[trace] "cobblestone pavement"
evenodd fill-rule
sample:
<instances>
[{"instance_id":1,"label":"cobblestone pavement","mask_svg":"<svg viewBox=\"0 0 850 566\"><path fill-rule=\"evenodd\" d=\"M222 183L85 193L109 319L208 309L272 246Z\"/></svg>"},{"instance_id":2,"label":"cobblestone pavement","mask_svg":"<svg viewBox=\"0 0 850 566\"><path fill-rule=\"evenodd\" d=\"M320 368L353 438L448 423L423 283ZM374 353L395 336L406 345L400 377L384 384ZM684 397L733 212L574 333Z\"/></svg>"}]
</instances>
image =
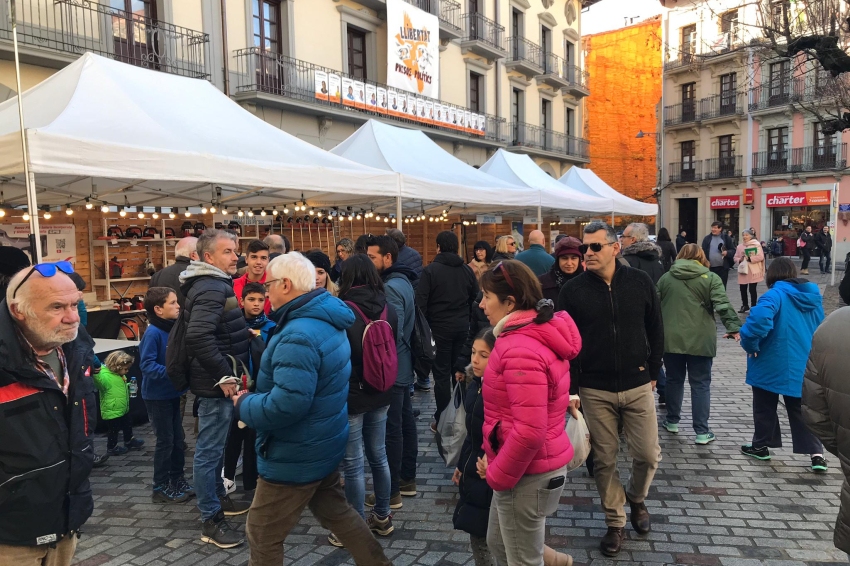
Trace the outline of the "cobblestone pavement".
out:
<instances>
[{"instance_id":1,"label":"cobblestone pavement","mask_svg":"<svg viewBox=\"0 0 850 566\"><path fill-rule=\"evenodd\" d=\"M808 471L809 458L791 454L786 416L781 408L786 449L777 450L771 462L755 461L740 454L738 446L749 441L752 433L750 390L744 383L746 357L734 341L720 340L713 373L711 424L718 438L713 445L694 446L687 389L679 436L660 431L663 458L647 502L653 521L652 533L640 538L629 526L623 552L614 560L604 559L597 548L605 527L595 486L582 467L569 475L558 514L548 520L548 544L573 555L577 563L598 566L620 562L650 564L694 564L706 566L814 566L832 562L847 562L848 556L833 547L832 536L842 478L836 458L829 458L830 472L819 476ZM135 431L147 441L144 451L111 458L107 466L92 473L95 502L95 513L86 526L74 561L81 565L195 566L247 564L247 547L225 551L199 541L199 516L195 504L158 505L150 502L154 438L148 424ZM427 417L434 410L432 393L416 393L414 405L423 412L419 419L420 453L417 481L419 496L404 499L404 507L394 513L395 534L380 540L394 565L473 565L466 534L452 529L451 522L457 491L450 481L451 472L438 457ZM347 552L328 545L325 532L307 511L285 544L287 565L354 564ZM734 306L741 304L734 272L727 287ZM625 450L621 454L621 473L624 483L629 475ZM96 438L97 453L105 452L105 437ZM192 446L191 417L186 417L187 440ZM827 279L810 275L824 289ZM187 471L191 473L191 451L187 459ZM244 516L235 521L244 529Z\"/></svg>"}]
</instances>

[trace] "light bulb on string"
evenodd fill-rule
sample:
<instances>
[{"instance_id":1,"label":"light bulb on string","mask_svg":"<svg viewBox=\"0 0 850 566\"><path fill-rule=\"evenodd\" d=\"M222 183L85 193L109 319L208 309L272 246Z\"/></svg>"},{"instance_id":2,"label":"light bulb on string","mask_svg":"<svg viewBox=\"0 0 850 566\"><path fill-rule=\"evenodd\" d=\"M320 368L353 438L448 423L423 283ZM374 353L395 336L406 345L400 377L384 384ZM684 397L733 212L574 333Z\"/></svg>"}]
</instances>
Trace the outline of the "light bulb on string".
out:
<instances>
[{"instance_id":1,"label":"light bulb on string","mask_svg":"<svg viewBox=\"0 0 850 566\"><path fill-rule=\"evenodd\" d=\"M237 212L237 216L239 217L243 217L244 215L244 213L242 209L240 207Z\"/></svg>"},{"instance_id":2,"label":"light bulb on string","mask_svg":"<svg viewBox=\"0 0 850 566\"><path fill-rule=\"evenodd\" d=\"M313 216L315 213L314 209L311 208L308 215Z\"/></svg>"},{"instance_id":3,"label":"light bulb on string","mask_svg":"<svg viewBox=\"0 0 850 566\"><path fill-rule=\"evenodd\" d=\"M279 213L279 212L276 206L272 208L272 214L273 216L277 216Z\"/></svg>"},{"instance_id":4,"label":"light bulb on string","mask_svg":"<svg viewBox=\"0 0 850 566\"><path fill-rule=\"evenodd\" d=\"M201 206L201 212L202 214L206 214L208 213L208 209L206 206L200 205L198 206Z\"/></svg>"},{"instance_id":5,"label":"light bulb on string","mask_svg":"<svg viewBox=\"0 0 850 566\"><path fill-rule=\"evenodd\" d=\"M1 207L0 208L0 218L1 218L5 217L6 213L5 209Z\"/></svg>"},{"instance_id":6,"label":"light bulb on string","mask_svg":"<svg viewBox=\"0 0 850 566\"><path fill-rule=\"evenodd\" d=\"M25 212L22 216L22 220L26 222L28 222L30 219L30 214Z\"/></svg>"},{"instance_id":7,"label":"light bulb on string","mask_svg":"<svg viewBox=\"0 0 850 566\"><path fill-rule=\"evenodd\" d=\"M86 210L92 210L94 206L92 202L91 204L89 197L85 199L86 204L85 205Z\"/></svg>"},{"instance_id":8,"label":"light bulb on string","mask_svg":"<svg viewBox=\"0 0 850 566\"><path fill-rule=\"evenodd\" d=\"M213 204L211 207L210 205L209 211L210 213L215 214L217 211L216 207Z\"/></svg>"},{"instance_id":9,"label":"light bulb on string","mask_svg":"<svg viewBox=\"0 0 850 566\"><path fill-rule=\"evenodd\" d=\"M139 219L143 219L145 216L144 212L142 212L140 211L137 216L138 216Z\"/></svg>"},{"instance_id":10,"label":"light bulb on string","mask_svg":"<svg viewBox=\"0 0 850 566\"><path fill-rule=\"evenodd\" d=\"M264 207L260 212L260 216L264 217L268 214L267 213Z\"/></svg>"},{"instance_id":11,"label":"light bulb on string","mask_svg":"<svg viewBox=\"0 0 850 566\"><path fill-rule=\"evenodd\" d=\"M155 211L152 215L152 217L154 220L159 219L159 213Z\"/></svg>"},{"instance_id":12,"label":"light bulb on string","mask_svg":"<svg viewBox=\"0 0 850 566\"><path fill-rule=\"evenodd\" d=\"M109 212L109 208L108 205L104 204L103 204L100 209L102 213L107 213Z\"/></svg>"},{"instance_id":13,"label":"light bulb on string","mask_svg":"<svg viewBox=\"0 0 850 566\"><path fill-rule=\"evenodd\" d=\"M253 209L252 211L250 208L247 212L247 216L249 217L253 217L254 215Z\"/></svg>"},{"instance_id":14,"label":"light bulb on string","mask_svg":"<svg viewBox=\"0 0 850 566\"><path fill-rule=\"evenodd\" d=\"M187 219L188 218L191 216L191 213L188 207L187 207L184 213L184 215Z\"/></svg>"},{"instance_id":15,"label":"light bulb on string","mask_svg":"<svg viewBox=\"0 0 850 566\"><path fill-rule=\"evenodd\" d=\"M120 212L119 211L119 216L123 217L122 218L127 216L127 212L125 208L122 208Z\"/></svg>"},{"instance_id":16,"label":"light bulb on string","mask_svg":"<svg viewBox=\"0 0 850 566\"><path fill-rule=\"evenodd\" d=\"M316 213L319 218L321 218L323 217L323 213L320 209L319 211L316 212L318 213Z\"/></svg>"},{"instance_id":17,"label":"light bulb on string","mask_svg":"<svg viewBox=\"0 0 850 566\"><path fill-rule=\"evenodd\" d=\"M223 206L221 210L221 214L223 215L227 215L228 214L228 210L226 206Z\"/></svg>"},{"instance_id":18,"label":"light bulb on string","mask_svg":"<svg viewBox=\"0 0 850 566\"><path fill-rule=\"evenodd\" d=\"M70 205L71 204L67 205L65 210L65 214L69 216L73 215L74 212Z\"/></svg>"},{"instance_id":19,"label":"light bulb on string","mask_svg":"<svg viewBox=\"0 0 850 566\"><path fill-rule=\"evenodd\" d=\"M170 219L174 219L176 218L176 214L174 210L172 209L168 216L169 216Z\"/></svg>"},{"instance_id":20,"label":"light bulb on string","mask_svg":"<svg viewBox=\"0 0 850 566\"><path fill-rule=\"evenodd\" d=\"M283 211L284 214L288 214L290 212L288 207L284 206Z\"/></svg>"},{"instance_id":21,"label":"light bulb on string","mask_svg":"<svg viewBox=\"0 0 850 566\"><path fill-rule=\"evenodd\" d=\"M43 215L44 219L49 220L52 216L52 215L49 210L45 210L44 214Z\"/></svg>"}]
</instances>

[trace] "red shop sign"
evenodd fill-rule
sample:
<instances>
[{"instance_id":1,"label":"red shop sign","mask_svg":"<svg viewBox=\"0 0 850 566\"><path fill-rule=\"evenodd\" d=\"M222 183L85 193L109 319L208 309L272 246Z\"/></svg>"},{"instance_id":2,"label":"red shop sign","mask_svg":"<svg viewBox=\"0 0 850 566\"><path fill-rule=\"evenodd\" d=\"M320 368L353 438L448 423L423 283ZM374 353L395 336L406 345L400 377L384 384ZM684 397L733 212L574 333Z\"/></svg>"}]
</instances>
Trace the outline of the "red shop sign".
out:
<instances>
[{"instance_id":1,"label":"red shop sign","mask_svg":"<svg viewBox=\"0 0 850 566\"><path fill-rule=\"evenodd\" d=\"M768 195L766 199L766 206L770 208L781 207L792 207L822 205L831 203L830 191L810 191L806 192L780 193Z\"/></svg>"},{"instance_id":2,"label":"red shop sign","mask_svg":"<svg viewBox=\"0 0 850 566\"><path fill-rule=\"evenodd\" d=\"M725 196L721 197L710 197L710 209L722 209L739 208L741 200L741 196Z\"/></svg>"}]
</instances>

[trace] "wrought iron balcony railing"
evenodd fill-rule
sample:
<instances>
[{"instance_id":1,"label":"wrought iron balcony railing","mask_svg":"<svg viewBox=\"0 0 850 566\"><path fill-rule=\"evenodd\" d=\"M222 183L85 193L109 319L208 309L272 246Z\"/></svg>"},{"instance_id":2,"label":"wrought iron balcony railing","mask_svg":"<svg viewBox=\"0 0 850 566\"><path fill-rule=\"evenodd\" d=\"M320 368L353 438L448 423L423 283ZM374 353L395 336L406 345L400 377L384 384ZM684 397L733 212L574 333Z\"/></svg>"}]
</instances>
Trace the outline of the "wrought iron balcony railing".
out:
<instances>
[{"instance_id":1,"label":"wrought iron balcony railing","mask_svg":"<svg viewBox=\"0 0 850 566\"><path fill-rule=\"evenodd\" d=\"M535 67L541 71L544 67L543 52L541 47L525 38L521 37L508 37L508 55L506 59L506 63L518 63Z\"/></svg>"},{"instance_id":2,"label":"wrought iron balcony railing","mask_svg":"<svg viewBox=\"0 0 850 566\"><path fill-rule=\"evenodd\" d=\"M709 159L704 160L703 172L704 172L702 179L707 180L742 177L742 156L738 156L728 156Z\"/></svg>"},{"instance_id":3,"label":"wrought iron balcony railing","mask_svg":"<svg viewBox=\"0 0 850 566\"><path fill-rule=\"evenodd\" d=\"M701 62L700 57L694 53L686 52L679 52L675 57L670 59L664 63L664 70L669 71L698 66Z\"/></svg>"},{"instance_id":4,"label":"wrought iron balcony railing","mask_svg":"<svg viewBox=\"0 0 850 566\"><path fill-rule=\"evenodd\" d=\"M785 106L797 100L793 80L787 79L757 86L750 90L749 111L755 111L775 107Z\"/></svg>"},{"instance_id":5,"label":"wrought iron balcony railing","mask_svg":"<svg viewBox=\"0 0 850 566\"><path fill-rule=\"evenodd\" d=\"M731 117L744 114L745 108L745 94L738 92L729 92L707 97L700 100L700 120L705 120L727 116Z\"/></svg>"},{"instance_id":6,"label":"wrought iron balcony railing","mask_svg":"<svg viewBox=\"0 0 850 566\"><path fill-rule=\"evenodd\" d=\"M432 14L438 16L441 25L450 27L459 32L462 30L461 13L462 8L460 3L453 0L406 0L404 1L424 11Z\"/></svg>"},{"instance_id":7,"label":"wrought iron balcony railing","mask_svg":"<svg viewBox=\"0 0 850 566\"><path fill-rule=\"evenodd\" d=\"M669 163L669 175L668 179L670 183L685 182L693 182L701 180L701 170L702 162L695 160L690 161Z\"/></svg>"},{"instance_id":8,"label":"wrought iron balcony railing","mask_svg":"<svg viewBox=\"0 0 850 566\"><path fill-rule=\"evenodd\" d=\"M524 147L532 149L538 149L571 156L583 159L589 159L589 140L572 136L523 122L511 122L508 127L511 133L509 145L515 147Z\"/></svg>"},{"instance_id":9,"label":"wrought iron balcony railing","mask_svg":"<svg viewBox=\"0 0 850 566\"><path fill-rule=\"evenodd\" d=\"M21 43L43 50L79 56L87 51L137 66L188 77L209 79L209 35L204 33L121 10L89 0L28 0L18 5L17 18L18 38ZM11 40L11 24L8 17L0 17L0 40ZM4 16L7 5L4 1L0 13Z\"/></svg>"},{"instance_id":10,"label":"wrought iron balcony railing","mask_svg":"<svg viewBox=\"0 0 850 566\"><path fill-rule=\"evenodd\" d=\"M670 126L694 122L699 119L698 104L697 100L692 100L665 107L664 110L664 120L666 126Z\"/></svg>"},{"instance_id":11,"label":"wrought iron balcony railing","mask_svg":"<svg viewBox=\"0 0 850 566\"><path fill-rule=\"evenodd\" d=\"M846 143L832 144L817 145L791 149L787 148L770 151L753 152L753 176L821 171L844 170L847 166Z\"/></svg>"},{"instance_id":12,"label":"wrought iron balcony railing","mask_svg":"<svg viewBox=\"0 0 850 566\"><path fill-rule=\"evenodd\" d=\"M333 75L345 79L356 79L350 75L304 61L273 53L255 47L237 50L235 54L237 65L236 93L256 92L265 93L341 111L361 114L364 120L374 117L381 117L426 128L447 131L457 134L506 144L509 137L505 119L487 114L476 114L484 117L483 132L479 126L477 131L455 127L439 119L442 109L458 117L465 116L469 109L418 95L415 99L431 106L435 116L429 121L405 117L400 112L391 112L388 106L380 106L386 102L380 99L373 105L336 102L327 94L321 97L321 85L317 90L317 74L326 77ZM378 89L395 90L382 83L371 81L363 81L365 91L379 93ZM407 91L395 91L401 95L400 100L407 109ZM331 85L324 85L326 92Z\"/></svg>"},{"instance_id":13,"label":"wrought iron balcony railing","mask_svg":"<svg viewBox=\"0 0 850 566\"><path fill-rule=\"evenodd\" d=\"M462 15L463 24L466 34L463 41L479 41L485 43L496 50L506 51L505 38L505 28L501 25L477 12L473 12Z\"/></svg>"},{"instance_id":14,"label":"wrought iron balcony railing","mask_svg":"<svg viewBox=\"0 0 850 566\"><path fill-rule=\"evenodd\" d=\"M566 78L570 85L587 90L588 86L589 73L583 70L578 66L567 63L565 67Z\"/></svg>"}]
</instances>

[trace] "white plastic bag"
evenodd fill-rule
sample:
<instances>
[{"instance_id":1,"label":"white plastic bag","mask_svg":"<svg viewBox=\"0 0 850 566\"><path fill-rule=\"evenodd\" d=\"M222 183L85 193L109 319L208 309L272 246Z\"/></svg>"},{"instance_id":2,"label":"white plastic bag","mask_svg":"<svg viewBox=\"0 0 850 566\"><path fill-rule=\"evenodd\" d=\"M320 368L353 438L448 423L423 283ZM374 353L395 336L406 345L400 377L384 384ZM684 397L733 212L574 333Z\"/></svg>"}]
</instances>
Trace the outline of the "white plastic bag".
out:
<instances>
[{"instance_id":1,"label":"white plastic bag","mask_svg":"<svg viewBox=\"0 0 850 566\"><path fill-rule=\"evenodd\" d=\"M466 415L463 399L463 383L455 381L452 391L452 397L449 404L442 412L437 426L436 440L439 453L449 467L454 467L458 462L463 443L467 435L465 419Z\"/></svg>"},{"instance_id":2,"label":"white plastic bag","mask_svg":"<svg viewBox=\"0 0 850 566\"><path fill-rule=\"evenodd\" d=\"M744 258L739 264L737 269L739 274L741 274L745 275L749 273L749 267L746 258Z\"/></svg>"},{"instance_id":3,"label":"white plastic bag","mask_svg":"<svg viewBox=\"0 0 850 566\"><path fill-rule=\"evenodd\" d=\"M573 417L568 411L568 419L566 425L566 432L574 449L574 454L572 459L567 466L567 471L571 471L583 465L587 458L591 450L590 439L590 434L583 416L581 412L578 412L578 418Z\"/></svg>"}]
</instances>

